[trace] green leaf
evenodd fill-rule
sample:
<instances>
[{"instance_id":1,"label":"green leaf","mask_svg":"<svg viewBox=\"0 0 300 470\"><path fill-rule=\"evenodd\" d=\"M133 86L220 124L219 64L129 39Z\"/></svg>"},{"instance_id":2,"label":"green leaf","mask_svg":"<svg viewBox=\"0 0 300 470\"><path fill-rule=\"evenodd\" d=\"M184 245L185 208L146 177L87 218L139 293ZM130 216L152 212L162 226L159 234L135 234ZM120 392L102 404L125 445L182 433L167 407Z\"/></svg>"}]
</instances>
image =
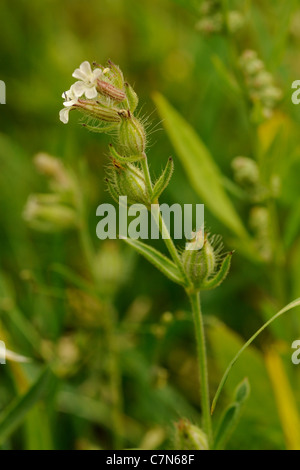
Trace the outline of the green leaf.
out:
<instances>
[{"instance_id":1,"label":"green leaf","mask_svg":"<svg viewBox=\"0 0 300 470\"><path fill-rule=\"evenodd\" d=\"M246 377L236 388L234 401L225 411L220 423L216 436L214 444L214 449L222 449L224 448L232 433L237 424L242 412L243 405L249 396L250 392L250 387L249 382Z\"/></svg>"},{"instance_id":2,"label":"green leaf","mask_svg":"<svg viewBox=\"0 0 300 470\"><path fill-rule=\"evenodd\" d=\"M112 145L111 143L109 146L110 155L112 158L113 159L121 163L137 162L145 158L145 156L144 154L129 156L123 156L118 153Z\"/></svg>"},{"instance_id":3,"label":"green leaf","mask_svg":"<svg viewBox=\"0 0 300 470\"><path fill-rule=\"evenodd\" d=\"M191 126L185 120L168 102L162 95L155 93L154 100L156 105L170 139L180 159L192 185L197 193L201 198L206 206L210 211L239 237L244 238L249 238L246 230L243 224L222 185L222 175L218 167L214 161L209 151Z\"/></svg>"},{"instance_id":4,"label":"green leaf","mask_svg":"<svg viewBox=\"0 0 300 470\"><path fill-rule=\"evenodd\" d=\"M174 166L173 159L170 157L168 160L167 164L163 172L159 178L156 182L154 186L151 198L152 203L153 202L157 199L158 199L169 183L171 177L174 170Z\"/></svg>"},{"instance_id":5,"label":"green leaf","mask_svg":"<svg viewBox=\"0 0 300 470\"><path fill-rule=\"evenodd\" d=\"M177 267L171 260L151 246L149 246L144 243L137 240L126 238L120 238L123 240L129 245L133 247L137 252L143 256L165 275L174 282L185 286L185 282L181 275L180 271Z\"/></svg>"},{"instance_id":6,"label":"green leaf","mask_svg":"<svg viewBox=\"0 0 300 470\"><path fill-rule=\"evenodd\" d=\"M219 286L225 279L230 269L232 254L233 253L229 253L224 259L216 275L211 279L203 283L201 287L202 290L206 290L213 289Z\"/></svg>"},{"instance_id":7,"label":"green leaf","mask_svg":"<svg viewBox=\"0 0 300 470\"><path fill-rule=\"evenodd\" d=\"M280 316L294 308L300 306L300 297L287 305L282 309L278 312L270 319L253 335L251 337L243 346L238 352L232 360L226 370L222 378L214 398L212 403L211 412L213 413L218 400L220 394L225 384L229 374L232 367L241 355L247 348L256 338L259 334L263 331L274 321L280 317Z\"/></svg>"},{"instance_id":8,"label":"green leaf","mask_svg":"<svg viewBox=\"0 0 300 470\"><path fill-rule=\"evenodd\" d=\"M39 401L47 389L52 373L48 368L42 372L36 381L24 395L18 398L0 414L0 442L1 443L21 424L29 410Z\"/></svg>"}]
</instances>

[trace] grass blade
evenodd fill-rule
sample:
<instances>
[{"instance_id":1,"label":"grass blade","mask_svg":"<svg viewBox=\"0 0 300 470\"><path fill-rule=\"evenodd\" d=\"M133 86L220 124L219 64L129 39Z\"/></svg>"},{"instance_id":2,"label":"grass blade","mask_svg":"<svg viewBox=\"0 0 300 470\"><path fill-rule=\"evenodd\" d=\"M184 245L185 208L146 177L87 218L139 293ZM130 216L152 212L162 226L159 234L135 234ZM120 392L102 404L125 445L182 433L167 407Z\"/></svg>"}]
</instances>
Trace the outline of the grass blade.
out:
<instances>
[{"instance_id":1,"label":"grass blade","mask_svg":"<svg viewBox=\"0 0 300 470\"><path fill-rule=\"evenodd\" d=\"M270 324L282 315L288 311L296 307L300 306L300 297L287 305L282 309L278 312L261 327L243 346L238 352L232 360L226 370L222 378L214 398L212 404L211 413L213 413L217 403L220 394L225 384L231 369L240 356L262 331L266 329Z\"/></svg>"},{"instance_id":2,"label":"grass blade","mask_svg":"<svg viewBox=\"0 0 300 470\"><path fill-rule=\"evenodd\" d=\"M36 381L29 389L24 395L17 399L1 413L0 418L0 444L21 424L29 410L38 402L43 395L46 390L49 383L50 378L52 374L48 368L43 371Z\"/></svg>"}]
</instances>

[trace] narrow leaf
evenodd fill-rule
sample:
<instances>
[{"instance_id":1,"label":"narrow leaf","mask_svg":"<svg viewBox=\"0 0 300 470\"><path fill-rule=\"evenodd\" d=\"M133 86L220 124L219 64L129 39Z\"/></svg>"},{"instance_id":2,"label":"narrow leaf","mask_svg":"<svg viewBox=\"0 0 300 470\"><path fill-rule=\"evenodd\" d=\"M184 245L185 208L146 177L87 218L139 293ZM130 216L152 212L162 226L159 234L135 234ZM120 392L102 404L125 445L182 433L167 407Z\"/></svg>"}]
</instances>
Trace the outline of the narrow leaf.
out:
<instances>
[{"instance_id":1,"label":"narrow leaf","mask_svg":"<svg viewBox=\"0 0 300 470\"><path fill-rule=\"evenodd\" d=\"M219 286L225 279L229 271L231 263L232 253L229 253L224 259L216 275L211 279L203 283L201 287L202 290L207 290L215 288Z\"/></svg>"},{"instance_id":2,"label":"narrow leaf","mask_svg":"<svg viewBox=\"0 0 300 470\"><path fill-rule=\"evenodd\" d=\"M168 102L162 95L155 93L154 99L160 115L170 139L180 159L192 185L205 204L215 216L234 232L238 237L249 238L246 230L235 209L225 191L222 185L222 175L218 167L214 161L210 153L195 131L185 120Z\"/></svg>"},{"instance_id":3,"label":"narrow leaf","mask_svg":"<svg viewBox=\"0 0 300 470\"><path fill-rule=\"evenodd\" d=\"M142 255L158 269L170 279L174 282L183 285L185 285L184 279L182 277L180 272L175 264L171 260L151 246L149 246L144 243L137 240L126 238L122 238L126 243L134 248L138 253Z\"/></svg>"},{"instance_id":4,"label":"narrow leaf","mask_svg":"<svg viewBox=\"0 0 300 470\"><path fill-rule=\"evenodd\" d=\"M228 441L236 426L240 417L242 412L243 406L242 406L249 396L250 392L250 387L249 382L246 377L237 387L235 393L234 401L225 411L220 423L216 436L214 444L214 449L223 449Z\"/></svg>"},{"instance_id":5,"label":"narrow leaf","mask_svg":"<svg viewBox=\"0 0 300 470\"><path fill-rule=\"evenodd\" d=\"M241 355L247 348L256 338L259 334L263 331L274 321L282 315L288 311L296 307L300 306L300 297L287 305L282 309L278 312L261 327L243 346L238 352L232 360L228 366L222 378L214 398L212 403L211 412L213 413L217 403L218 399L223 388L225 384L229 374L232 367Z\"/></svg>"},{"instance_id":6,"label":"narrow leaf","mask_svg":"<svg viewBox=\"0 0 300 470\"><path fill-rule=\"evenodd\" d=\"M0 418L0 444L21 424L25 417L27 413L41 398L45 392L49 383L50 378L52 374L48 368L39 376L39 377L33 385L29 389L26 394L17 399L1 413Z\"/></svg>"},{"instance_id":7,"label":"narrow leaf","mask_svg":"<svg viewBox=\"0 0 300 470\"><path fill-rule=\"evenodd\" d=\"M156 201L168 185L174 170L174 166L173 159L170 157L168 160L167 164L162 174L157 181L154 186L151 198L152 202Z\"/></svg>"}]
</instances>

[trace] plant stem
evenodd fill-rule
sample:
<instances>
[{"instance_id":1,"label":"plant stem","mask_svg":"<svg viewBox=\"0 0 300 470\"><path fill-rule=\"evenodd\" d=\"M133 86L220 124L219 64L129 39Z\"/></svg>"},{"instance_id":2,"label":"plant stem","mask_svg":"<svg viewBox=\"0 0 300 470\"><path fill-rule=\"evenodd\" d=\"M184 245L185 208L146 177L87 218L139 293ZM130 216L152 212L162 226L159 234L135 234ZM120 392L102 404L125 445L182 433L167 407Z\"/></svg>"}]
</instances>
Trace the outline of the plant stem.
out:
<instances>
[{"instance_id":1,"label":"plant stem","mask_svg":"<svg viewBox=\"0 0 300 470\"><path fill-rule=\"evenodd\" d=\"M149 169L148 162L146 154L144 154L144 158L141 160L141 164L145 179L146 186L149 196L150 199L152 195L152 184L151 177Z\"/></svg>"},{"instance_id":2,"label":"plant stem","mask_svg":"<svg viewBox=\"0 0 300 470\"><path fill-rule=\"evenodd\" d=\"M152 212L156 215L155 220L158 226L165 244L174 262L177 266L186 282L189 286L190 282L183 268L180 256L171 237L168 229L164 221L159 208L159 204L158 199L154 204L156 210ZM148 164L147 157L145 153L145 158L141 160L141 164L145 179L146 186L151 200L152 194L152 182Z\"/></svg>"},{"instance_id":3,"label":"plant stem","mask_svg":"<svg viewBox=\"0 0 300 470\"><path fill-rule=\"evenodd\" d=\"M188 294L191 304L193 313L196 337L198 357L199 375L200 383L201 401L201 405L203 417L203 426L208 438L209 445L212 446L212 422L210 408L209 388L208 377L207 357L205 335L200 302L200 292L194 292Z\"/></svg>"}]
</instances>

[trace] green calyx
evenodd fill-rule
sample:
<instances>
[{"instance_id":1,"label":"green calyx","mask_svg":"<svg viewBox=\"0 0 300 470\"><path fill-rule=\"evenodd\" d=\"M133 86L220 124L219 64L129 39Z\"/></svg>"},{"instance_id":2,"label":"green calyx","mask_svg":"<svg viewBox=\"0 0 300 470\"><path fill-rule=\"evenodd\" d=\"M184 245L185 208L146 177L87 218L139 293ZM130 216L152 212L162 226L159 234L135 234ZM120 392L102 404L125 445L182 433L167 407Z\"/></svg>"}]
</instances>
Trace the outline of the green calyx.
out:
<instances>
[{"instance_id":1,"label":"green calyx","mask_svg":"<svg viewBox=\"0 0 300 470\"><path fill-rule=\"evenodd\" d=\"M214 237L209 238L206 234L202 238L202 242L200 239L201 237L198 232L195 242L189 244L188 248L182 254L182 262L185 272L192 283L195 291L212 289L220 285L226 277L230 268L232 253L229 254L222 259L220 253L222 246L219 241Z\"/></svg>"},{"instance_id":2,"label":"green calyx","mask_svg":"<svg viewBox=\"0 0 300 470\"><path fill-rule=\"evenodd\" d=\"M208 445L208 440L206 434L199 428L191 423L186 419L182 419L176 424L176 448L183 450L208 450L209 446Z\"/></svg>"},{"instance_id":3,"label":"green calyx","mask_svg":"<svg viewBox=\"0 0 300 470\"><path fill-rule=\"evenodd\" d=\"M110 169L109 176L107 180L109 190L113 198L118 202L118 198L121 196L127 196L127 202L131 204L140 203L149 206L150 202L146 187L145 179L142 171L136 166L131 163L128 163L124 165L114 162Z\"/></svg>"},{"instance_id":4,"label":"green calyx","mask_svg":"<svg viewBox=\"0 0 300 470\"><path fill-rule=\"evenodd\" d=\"M144 127L138 119L131 115L130 111L124 111L126 112L120 113L122 120L119 126L118 138L118 142L120 146L121 151L127 156L136 155L140 155L145 152L146 144L146 135Z\"/></svg>"}]
</instances>

